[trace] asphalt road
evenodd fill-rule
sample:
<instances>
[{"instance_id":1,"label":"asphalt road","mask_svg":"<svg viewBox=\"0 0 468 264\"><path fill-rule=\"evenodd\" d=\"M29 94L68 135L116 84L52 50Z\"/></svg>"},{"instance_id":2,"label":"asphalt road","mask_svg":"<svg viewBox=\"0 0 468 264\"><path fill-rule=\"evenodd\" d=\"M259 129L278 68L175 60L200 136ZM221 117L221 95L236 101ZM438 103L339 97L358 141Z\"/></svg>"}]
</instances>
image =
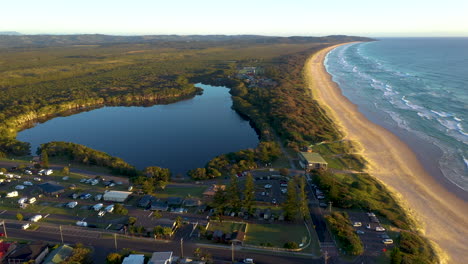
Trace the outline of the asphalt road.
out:
<instances>
[{"instance_id":1,"label":"asphalt road","mask_svg":"<svg viewBox=\"0 0 468 264\"><path fill-rule=\"evenodd\" d=\"M116 251L114 238L110 235L102 235L100 236L92 235L93 232L71 232L68 230L64 230L63 235L64 242L70 244L81 243L94 247L94 257L95 263L103 263L108 254ZM284 263L284 264L307 263L323 263L323 259L315 259L305 256L305 257L293 255L281 255L281 253L271 252L251 252L244 250L239 250L235 249L235 260L238 261L245 258L253 258L255 263L264 264ZM126 248L137 250L143 252L166 251L173 251L175 255L180 255L180 241L157 241L150 239L129 239L117 238L117 251ZM60 243L61 240L58 228L46 227L42 227L35 231L23 230L20 229L20 224L7 224L7 228L8 236L21 239L32 240L41 240L56 243ZM184 239L184 255L190 256L193 251L199 247L203 250L211 254L216 263L230 263L231 259L231 248L222 246L208 246Z\"/></svg>"}]
</instances>

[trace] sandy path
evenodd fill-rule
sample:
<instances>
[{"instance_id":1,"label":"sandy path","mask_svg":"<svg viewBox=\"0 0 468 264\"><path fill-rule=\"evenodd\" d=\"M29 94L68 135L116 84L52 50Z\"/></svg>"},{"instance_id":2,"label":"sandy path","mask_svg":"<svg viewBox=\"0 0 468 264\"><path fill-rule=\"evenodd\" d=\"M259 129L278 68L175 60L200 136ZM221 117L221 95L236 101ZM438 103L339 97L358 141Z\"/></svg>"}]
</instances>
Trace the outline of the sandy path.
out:
<instances>
[{"instance_id":1,"label":"sandy path","mask_svg":"<svg viewBox=\"0 0 468 264\"><path fill-rule=\"evenodd\" d=\"M322 50L313 55L306 63L304 73L308 85L314 96L338 125L347 139L359 141L363 148L362 155L370 162L368 172L379 179L389 187L422 225L422 230L428 238L435 242L445 252L439 252L444 263L467 263L468 255L468 203L456 197L432 178L423 168L413 152L398 138L392 133L368 120L365 116L358 111L356 106L343 96L340 89L331 79L323 64L326 54L337 46L333 46Z\"/></svg>"}]
</instances>

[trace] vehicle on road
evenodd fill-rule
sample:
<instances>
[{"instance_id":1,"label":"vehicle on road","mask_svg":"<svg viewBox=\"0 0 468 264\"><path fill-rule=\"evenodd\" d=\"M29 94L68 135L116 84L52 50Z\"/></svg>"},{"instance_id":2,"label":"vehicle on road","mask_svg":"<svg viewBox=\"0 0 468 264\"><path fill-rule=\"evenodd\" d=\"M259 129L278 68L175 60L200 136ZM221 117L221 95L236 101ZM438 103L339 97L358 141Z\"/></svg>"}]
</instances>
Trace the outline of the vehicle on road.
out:
<instances>
[{"instance_id":1,"label":"vehicle on road","mask_svg":"<svg viewBox=\"0 0 468 264\"><path fill-rule=\"evenodd\" d=\"M391 239L385 239L381 241L385 244L393 244L393 240Z\"/></svg>"},{"instance_id":2,"label":"vehicle on road","mask_svg":"<svg viewBox=\"0 0 468 264\"><path fill-rule=\"evenodd\" d=\"M36 215L30 218L31 223L32 222L38 222L41 218L42 220L42 215Z\"/></svg>"},{"instance_id":3,"label":"vehicle on road","mask_svg":"<svg viewBox=\"0 0 468 264\"><path fill-rule=\"evenodd\" d=\"M36 181L42 181L42 179L38 177L34 177L33 180Z\"/></svg>"},{"instance_id":4,"label":"vehicle on road","mask_svg":"<svg viewBox=\"0 0 468 264\"><path fill-rule=\"evenodd\" d=\"M28 203L31 204L33 204L38 200L34 197L32 197L28 199Z\"/></svg>"},{"instance_id":5,"label":"vehicle on road","mask_svg":"<svg viewBox=\"0 0 468 264\"><path fill-rule=\"evenodd\" d=\"M104 209L107 213L112 213L114 209L114 205L112 204L108 206Z\"/></svg>"},{"instance_id":6,"label":"vehicle on road","mask_svg":"<svg viewBox=\"0 0 468 264\"><path fill-rule=\"evenodd\" d=\"M20 198L18 201L19 204L22 204L27 202L28 198L26 197L22 197L24 198Z\"/></svg>"},{"instance_id":7,"label":"vehicle on road","mask_svg":"<svg viewBox=\"0 0 468 264\"><path fill-rule=\"evenodd\" d=\"M100 217L104 216L106 212L104 211L99 211L98 213L98 217Z\"/></svg>"},{"instance_id":8,"label":"vehicle on road","mask_svg":"<svg viewBox=\"0 0 468 264\"><path fill-rule=\"evenodd\" d=\"M356 233L359 234L365 234L365 232L361 230L356 230Z\"/></svg>"},{"instance_id":9,"label":"vehicle on road","mask_svg":"<svg viewBox=\"0 0 468 264\"><path fill-rule=\"evenodd\" d=\"M14 189L18 190L22 190L26 187L23 185L18 185L14 187L16 188Z\"/></svg>"},{"instance_id":10,"label":"vehicle on road","mask_svg":"<svg viewBox=\"0 0 468 264\"><path fill-rule=\"evenodd\" d=\"M366 227L368 229L372 229L371 225L369 224L367 224Z\"/></svg>"},{"instance_id":11,"label":"vehicle on road","mask_svg":"<svg viewBox=\"0 0 468 264\"><path fill-rule=\"evenodd\" d=\"M318 195L317 198L318 199L320 200L325 199L325 196L321 195Z\"/></svg>"},{"instance_id":12,"label":"vehicle on road","mask_svg":"<svg viewBox=\"0 0 468 264\"><path fill-rule=\"evenodd\" d=\"M247 258L243 260L243 263L250 264L254 264L254 262L252 258Z\"/></svg>"},{"instance_id":13,"label":"vehicle on road","mask_svg":"<svg viewBox=\"0 0 468 264\"><path fill-rule=\"evenodd\" d=\"M319 203L319 206L323 208L326 208L328 205L325 203Z\"/></svg>"},{"instance_id":14,"label":"vehicle on road","mask_svg":"<svg viewBox=\"0 0 468 264\"><path fill-rule=\"evenodd\" d=\"M354 222L353 225L355 227L361 227L362 225L362 223L360 222Z\"/></svg>"},{"instance_id":15,"label":"vehicle on road","mask_svg":"<svg viewBox=\"0 0 468 264\"><path fill-rule=\"evenodd\" d=\"M77 221L76 224L78 226L87 227L88 226L87 222L83 221Z\"/></svg>"},{"instance_id":16,"label":"vehicle on road","mask_svg":"<svg viewBox=\"0 0 468 264\"><path fill-rule=\"evenodd\" d=\"M33 186L33 183L29 181L25 181L24 180L23 185L28 186Z\"/></svg>"},{"instance_id":17,"label":"vehicle on road","mask_svg":"<svg viewBox=\"0 0 468 264\"><path fill-rule=\"evenodd\" d=\"M19 195L17 191L13 191L8 193L7 192L6 197L17 197Z\"/></svg>"},{"instance_id":18,"label":"vehicle on road","mask_svg":"<svg viewBox=\"0 0 468 264\"><path fill-rule=\"evenodd\" d=\"M263 187L266 189L268 189L272 188L272 185L271 184L267 184Z\"/></svg>"},{"instance_id":19,"label":"vehicle on road","mask_svg":"<svg viewBox=\"0 0 468 264\"><path fill-rule=\"evenodd\" d=\"M27 224L24 224L20 227L24 230L25 230L29 228L30 227L30 223L25 223Z\"/></svg>"}]
</instances>

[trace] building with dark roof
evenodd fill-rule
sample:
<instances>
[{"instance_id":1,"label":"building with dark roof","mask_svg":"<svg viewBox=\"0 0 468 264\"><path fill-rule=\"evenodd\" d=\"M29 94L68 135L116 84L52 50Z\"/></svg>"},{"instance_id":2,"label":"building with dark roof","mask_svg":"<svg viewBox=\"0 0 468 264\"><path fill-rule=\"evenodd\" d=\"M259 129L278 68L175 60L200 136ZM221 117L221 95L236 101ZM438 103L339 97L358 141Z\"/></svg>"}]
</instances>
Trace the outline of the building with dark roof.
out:
<instances>
[{"instance_id":1,"label":"building with dark roof","mask_svg":"<svg viewBox=\"0 0 468 264\"><path fill-rule=\"evenodd\" d=\"M19 244L7 254L4 258L4 263L12 264L15 263L20 263L33 261L32 263L38 264L42 262L42 261L49 252L47 243L42 241L35 241L29 244Z\"/></svg>"},{"instance_id":2,"label":"building with dark roof","mask_svg":"<svg viewBox=\"0 0 468 264\"><path fill-rule=\"evenodd\" d=\"M151 195L145 195L139 200L138 205L140 207L147 208L155 199L155 197Z\"/></svg>"},{"instance_id":3,"label":"building with dark roof","mask_svg":"<svg viewBox=\"0 0 468 264\"><path fill-rule=\"evenodd\" d=\"M65 188L63 186L55 184L50 182L45 182L47 183L44 183L37 185L42 191L44 194L52 196L55 196L61 193L63 193Z\"/></svg>"},{"instance_id":4,"label":"building with dark roof","mask_svg":"<svg viewBox=\"0 0 468 264\"><path fill-rule=\"evenodd\" d=\"M183 200L181 197L169 197L167 200L168 205L170 206L181 205Z\"/></svg>"},{"instance_id":5,"label":"building with dark roof","mask_svg":"<svg viewBox=\"0 0 468 264\"><path fill-rule=\"evenodd\" d=\"M320 169L325 169L326 171L328 163L324 160L320 154L311 152L299 152L298 154L299 162L302 168L307 169L305 170Z\"/></svg>"}]
</instances>

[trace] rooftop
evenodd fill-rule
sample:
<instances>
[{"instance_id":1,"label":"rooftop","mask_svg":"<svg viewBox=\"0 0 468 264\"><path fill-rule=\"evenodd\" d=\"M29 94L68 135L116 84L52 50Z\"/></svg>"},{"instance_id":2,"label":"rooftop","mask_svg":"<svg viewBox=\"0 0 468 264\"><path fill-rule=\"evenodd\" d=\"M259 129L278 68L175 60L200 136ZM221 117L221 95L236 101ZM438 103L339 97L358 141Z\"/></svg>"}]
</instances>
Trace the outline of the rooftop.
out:
<instances>
[{"instance_id":1,"label":"rooftop","mask_svg":"<svg viewBox=\"0 0 468 264\"><path fill-rule=\"evenodd\" d=\"M131 254L123 260L122 264L143 264L144 262L144 255L138 254Z\"/></svg>"},{"instance_id":2,"label":"rooftop","mask_svg":"<svg viewBox=\"0 0 468 264\"><path fill-rule=\"evenodd\" d=\"M300 156L301 155L310 163L315 163L328 164L322 157L319 153L309 152L300 152Z\"/></svg>"},{"instance_id":3,"label":"rooftop","mask_svg":"<svg viewBox=\"0 0 468 264\"><path fill-rule=\"evenodd\" d=\"M58 192L64 190L64 187L60 185L55 184L48 182L38 185L43 191L47 193L51 193Z\"/></svg>"},{"instance_id":4,"label":"rooftop","mask_svg":"<svg viewBox=\"0 0 468 264\"><path fill-rule=\"evenodd\" d=\"M149 264L164 264L169 260L173 257L172 256L173 252L171 251L169 252L154 252L151 258L148 263Z\"/></svg>"}]
</instances>

